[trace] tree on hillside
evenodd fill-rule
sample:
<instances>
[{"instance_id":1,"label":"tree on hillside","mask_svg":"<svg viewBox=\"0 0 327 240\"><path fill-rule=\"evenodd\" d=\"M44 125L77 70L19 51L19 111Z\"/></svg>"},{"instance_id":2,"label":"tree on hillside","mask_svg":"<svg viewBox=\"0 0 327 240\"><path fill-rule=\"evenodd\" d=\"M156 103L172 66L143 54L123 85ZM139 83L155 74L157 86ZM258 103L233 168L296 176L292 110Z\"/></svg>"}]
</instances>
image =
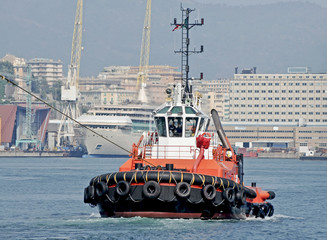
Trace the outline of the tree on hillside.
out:
<instances>
[{"instance_id":1,"label":"tree on hillside","mask_svg":"<svg viewBox=\"0 0 327 240\"><path fill-rule=\"evenodd\" d=\"M7 62L0 62L0 74L10 77L14 75L14 71L13 66L10 62L6 61ZM5 96L5 92L6 86L7 84L5 80L0 80L0 103L2 103L4 102L6 97Z\"/></svg>"},{"instance_id":2,"label":"tree on hillside","mask_svg":"<svg viewBox=\"0 0 327 240\"><path fill-rule=\"evenodd\" d=\"M55 82L54 82L52 87L51 90L52 96L55 101L60 101L61 99L61 89L62 83L61 81L57 81Z\"/></svg>"}]
</instances>

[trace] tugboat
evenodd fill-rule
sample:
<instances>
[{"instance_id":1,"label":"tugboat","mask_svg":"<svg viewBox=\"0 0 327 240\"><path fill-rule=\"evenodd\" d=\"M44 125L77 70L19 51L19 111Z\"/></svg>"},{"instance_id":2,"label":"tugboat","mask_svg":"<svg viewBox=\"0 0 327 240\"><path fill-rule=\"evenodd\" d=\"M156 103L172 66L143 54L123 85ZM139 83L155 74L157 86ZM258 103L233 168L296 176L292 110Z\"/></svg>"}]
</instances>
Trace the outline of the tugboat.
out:
<instances>
[{"instance_id":1,"label":"tugboat","mask_svg":"<svg viewBox=\"0 0 327 240\"><path fill-rule=\"evenodd\" d=\"M84 202L94 206L98 206L101 217L131 217L172 218L225 219L244 219L248 217L258 217L262 218L273 216L274 208L267 200L275 198L275 194L271 191L264 191L254 183L250 186L244 186L243 177L243 154L236 155L223 130L217 111L213 109L211 114L217 133L211 134L206 131L210 121L208 116L201 111L201 101L200 94L193 93L192 84L189 74L188 57L190 53L199 53L203 51L203 45L200 51L189 51L189 30L193 27L204 23L203 19L199 22L189 23L189 14L195 9L185 9L181 7L183 23L179 24L174 20L175 29L182 28L182 48L179 52L182 56L182 79L171 88L166 89L168 96L167 101L153 112L156 127L155 131L144 132L137 144L133 144L130 158L120 167L118 172L108 173L92 178L89 185L84 190Z\"/></svg>"}]
</instances>

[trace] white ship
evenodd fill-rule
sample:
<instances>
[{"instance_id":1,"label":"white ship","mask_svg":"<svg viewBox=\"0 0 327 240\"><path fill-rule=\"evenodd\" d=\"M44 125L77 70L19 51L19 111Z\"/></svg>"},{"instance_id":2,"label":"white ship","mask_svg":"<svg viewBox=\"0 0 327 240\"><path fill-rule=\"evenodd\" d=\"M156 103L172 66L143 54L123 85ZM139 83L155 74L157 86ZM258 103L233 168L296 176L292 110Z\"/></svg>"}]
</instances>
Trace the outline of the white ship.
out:
<instances>
[{"instance_id":1,"label":"white ship","mask_svg":"<svg viewBox=\"0 0 327 240\"><path fill-rule=\"evenodd\" d=\"M84 125L85 125L103 136L104 138L99 137L94 133L86 129L78 129L78 130L82 136L82 142L87 149L88 155L101 157L110 156L127 156L133 143L137 143L141 135L145 131L152 130L153 124L152 112L155 107L140 105L114 106L109 106L97 106L88 111L88 113L80 116L77 120ZM105 139L109 139L112 143Z\"/></svg>"}]
</instances>

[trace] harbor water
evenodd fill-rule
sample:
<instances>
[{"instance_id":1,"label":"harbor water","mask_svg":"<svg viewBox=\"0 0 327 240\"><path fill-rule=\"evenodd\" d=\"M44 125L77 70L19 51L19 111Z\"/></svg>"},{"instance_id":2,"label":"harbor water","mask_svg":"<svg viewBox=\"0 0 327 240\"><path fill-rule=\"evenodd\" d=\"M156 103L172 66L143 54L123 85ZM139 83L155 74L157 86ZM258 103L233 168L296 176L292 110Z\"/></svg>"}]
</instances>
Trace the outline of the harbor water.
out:
<instances>
[{"instance_id":1,"label":"harbor water","mask_svg":"<svg viewBox=\"0 0 327 240\"><path fill-rule=\"evenodd\" d=\"M296 159L245 159L245 184L250 185L252 181L266 190L273 190L276 194L276 198L271 201L275 208L275 213L273 217L264 219L230 220L219 221L215 220L205 221L201 220L133 218L127 219L121 218L113 219L100 217L97 209L83 203L83 192L92 177L108 172L117 171L119 167L126 159L119 158L0 158L0 239L168 239L298 239L326 239L327 233L327 214L326 210L327 202L327 161L303 161Z\"/></svg>"}]
</instances>

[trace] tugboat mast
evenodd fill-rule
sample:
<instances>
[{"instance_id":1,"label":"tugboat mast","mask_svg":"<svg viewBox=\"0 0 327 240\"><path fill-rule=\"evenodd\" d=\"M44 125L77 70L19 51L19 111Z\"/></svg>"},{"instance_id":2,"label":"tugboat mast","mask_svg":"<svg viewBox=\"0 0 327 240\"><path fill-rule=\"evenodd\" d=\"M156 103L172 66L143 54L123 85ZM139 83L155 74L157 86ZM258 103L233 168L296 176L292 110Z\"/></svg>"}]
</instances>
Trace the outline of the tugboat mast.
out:
<instances>
[{"instance_id":1,"label":"tugboat mast","mask_svg":"<svg viewBox=\"0 0 327 240\"><path fill-rule=\"evenodd\" d=\"M189 75L190 68L189 65L189 58L190 54L195 53L202 53L204 48L202 44L199 50L190 50L189 47L190 44L189 31L191 29L195 26L201 26L204 24L204 20L202 17L200 24L197 20L193 23L189 23L189 16L191 12L195 11L195 9L183 8L181 3L182 23L177 23L177 19L175 17L173 25L176 27L172 31L182 28L182 48L174 53L181 53L181 78L184 89L184 93L182 99L184 103L186 99L192 100L193 96L192 92L192 88L189 81L197 78L190 78ZM202 72L197 80L203 80L203 74Z\"/></svg>"}]
</instances>

